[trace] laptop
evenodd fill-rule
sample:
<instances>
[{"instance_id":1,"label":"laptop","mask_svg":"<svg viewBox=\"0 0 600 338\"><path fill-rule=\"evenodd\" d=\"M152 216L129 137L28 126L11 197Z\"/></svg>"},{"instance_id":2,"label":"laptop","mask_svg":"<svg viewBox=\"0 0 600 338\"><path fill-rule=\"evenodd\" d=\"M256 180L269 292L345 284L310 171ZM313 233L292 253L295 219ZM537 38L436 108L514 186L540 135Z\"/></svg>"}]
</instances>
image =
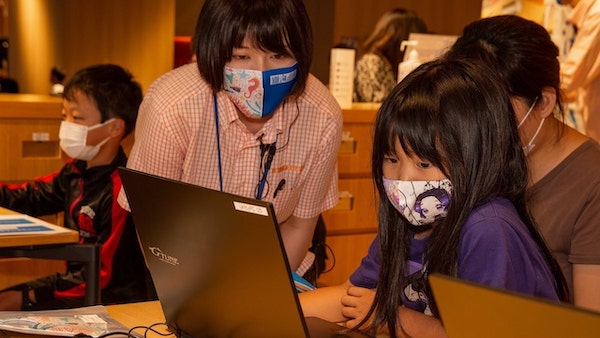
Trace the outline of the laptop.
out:
<instances>
[{"instance_id":1,"label":"laptop","mask_svg":"<svg viewBox=\"0 0 600 338\"><path fill-rule=\"evenodd\" d=\"M118 169L128 199L142 249L156 289L166 320L178 337L360 337L368 337L360 332L349 332L339 325L316 318L304 318L301 309L272 204L123 168Z\"/></svg>"},{"instance_id":2,"label":"laptop","mask_svg":"<svg viewBox=\"0 0 600 338\"><path fill-rule=\"evenodd\" d=\"M504 338L509 337L538 338L562 338L566 337L589 338L596 338L600 336L600 313L577 308L569 304L560 303L469 282L439 274L430 274L429 281L443 322L449 338Z\"/></svg>"}]
</instances>

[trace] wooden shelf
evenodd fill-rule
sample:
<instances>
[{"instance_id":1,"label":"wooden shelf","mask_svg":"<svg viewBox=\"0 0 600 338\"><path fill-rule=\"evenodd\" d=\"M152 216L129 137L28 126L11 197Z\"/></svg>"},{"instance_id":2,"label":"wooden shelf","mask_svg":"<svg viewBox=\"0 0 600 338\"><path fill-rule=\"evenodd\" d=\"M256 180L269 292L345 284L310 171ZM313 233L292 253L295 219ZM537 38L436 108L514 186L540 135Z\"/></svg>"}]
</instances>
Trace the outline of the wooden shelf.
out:
<instances>
[{"instance_id":1,"label":"wooden shelf","mask_svg":"<svg viewBox=\"0 0 600 338\"><path fill-rule=\"evenodd\" d=\"M60 97L53 97L48 95L28 94L0 94L0 118L37 119L56 119L61 120L62 100Z\"/></svg>"},{"instance_id":2,"label":"wooden shelf","mask_svg":"<svg viewBox=\"0 0 600 338\"><path fill-rule=\"evenodd\" d=\"M20 183L56 171L65 163L60 149L58 134L61 121L62 99L57 97L52 97L48 95L22 94L0 94L0 153L4 154L6 160L0 163L0 182L7 183Z\"/></svg>"},{"instance_id":3,"label":"wooden shelf","mask_svg":"<svg viewBox=\"0 0 600 338\"><path fill-rule=\"evenodd\" d=\"M343 109L343 138L338 159L340 201L336 207L322 214L327 228L327 243L332 249L336 261L332 270L320 276L319 283L333 285L343 283L360 263L377 231L377 200L371 176L371 158L373 127L380 104L372 103L354 103L351 109ZM326 264L333 264L332 258Z\"/></svg>"}]
</instances>

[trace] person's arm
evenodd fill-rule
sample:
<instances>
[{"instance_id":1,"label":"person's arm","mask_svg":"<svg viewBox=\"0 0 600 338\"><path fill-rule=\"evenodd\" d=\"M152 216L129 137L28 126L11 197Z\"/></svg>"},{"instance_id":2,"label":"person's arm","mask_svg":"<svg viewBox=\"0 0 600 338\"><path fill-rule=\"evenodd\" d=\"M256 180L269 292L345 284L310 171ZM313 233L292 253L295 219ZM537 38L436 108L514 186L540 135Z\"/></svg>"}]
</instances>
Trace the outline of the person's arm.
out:
<instances>
[{"instance_id":1,"label":"person's arm","mask_svg":"<svg viewBox=\"0 0 600 338\"><path fill-rule=\"evenodd\" d=\"M343 284L327 287L322 287L315 290L302 293L299 296L300 300L305 316L316 316L334 322L339 322L351 319L342 313L344 307L349 307L353 306L352 301L356 304L361 301L351 299L351 297L358 297L362 295L362 290L374 289L377 284L377 280L379 269L379 241L377 236L375 236L366 255L362 260L359 266ZM349 297L344 300L345 304L342 303L342 297ZM367 305L370 306L372 302L372 297ZM349 308L344 311L351 311ZM372 294L372 291L368 292L364 294L368 293ZM349 293L349 289L353 290ZM364 287L355 286L360 285Z\"/></svg>"},{"instance_id":2,"label":"person's arm","mask_svg":"<svg viewBox=\"0 0 600 338\"><path fill-rule=\"evenodd\" d=\"M171 110L173 107L163 106L160 102L162 94L152 91L146 95L141 103L136 124L135 135L135 141L133 146L127 163L127 167L144 172L171 179L180 180L182 173L183 162L187 151L186 144L179 142L181 130L176 129L178 124L172 121L177 120L176 112Z\"/></svg>"},{"instance_id":3,"label":"person's arm","mask_svg":"<svg viewBox=\"0 0 600 338\"><path fill-rule=\"evenodd\" d=\"M326 210L335 206L338 201L338 188L337 159L339 148L341 143L342 119L341 109L333 97L323 87L322 92L323 97L320 108L311 110L309 114L317 114L321 116L313 125L319 132L318 144L308 158L304 160L305 181L300 184L301 190L299 199L291 216L280 223L280 228L291 268L296 271L306 255L310 246L319 215Z\"/></svg>"},{"instance_id":4,"label":"person's arm","mask_svg":"<svg viewBox=\"0 0 600 338\"><path fill-rule=\"evenodd\" d=\"M162 102L160 95L152 86L144 97L139 109L134 135L135 140L130 153L127 163L128 168L175 180L181 180L183 162L185 158L186 150L183 145L176 142L176 133L172 123L169 123L169 114L175 114L168 108L155 101ZM126 210L130 211L130 207L123 188L119 191L118 200L120 206Z\"/></svg>"},{"instance_id":5,"label":"person's arm","mask_svg":"<svg viewBox=\"0 0 600 338\"><path fill-rule=\"evenodd\" d=\"M0 206L22 213L35 216L47 215L64 211L65 207L65 189L64 185L61 181L61 172L57 171L44 177L36 178L34 181L25 183L21 185L9 185L0 183ZM71 160L62 168L64 169L72 165Z\"/></svg>"},{"instance_id":6,"label":"person's arm","mask_svg":"<svg viewBox=\"0 0 600 338\"><path fill-rule=\"evenodd\" d=\"M397 329L396 331L399 337L408 337L431 338L446 338L447 334L440 319L426 315L420 312L402 306L399 310L400 323L402 327ZM403 330L408 334L406 335L402 334Z\"/></svg>"},{"instance_id":7,"label":"person's arm","mask_svg":"<svg viewBox=\"0 0 600 338\"><path fill-rule=\"evenodd\" d=\"M562 88L567 92L588 85L589 82L600 75L600 66L598 66L597 58L600 52L600 16L600 10L590 9L584 22L578 29L574 42L565 59L560 66Z\"/></svg>"},{"instance_id":8,"label":"person's arm","mask_svg":"<svg viewBox=\"0 0 600 338\"><path fill-rule=\"evenodd\" d=\"M397 333L400 337L404 337L402 329L407 333L409 337L434 337L438 338L447 337L445 330L440 320L434 317L428 316L408 308L401 306L399 309L399 320L403 329L398 328ZM359 324L362 319L368 314L375 296L375 290L352 286L347 289L347 293L341 299L343 306L342 313L344 317L349 318L346 323L347 327L352 328ZM389 333L386 324L378 329L378 333ZM362 328L368 328L372 321L370 319Z\"/></svg>"},{"instance_id":9,"label":"person's arm","mask_svg":"<svg viewBox=\"0 0 600 338\"><path fill-rule=\"evenodd\" d=\"M582 264L573 264L573 273L574 305L600 312L600 290L598 287L600 284L600 265Z\"/></svg>"},{"instance_id":10,"label":"person's arm","mask_svg":"<svg viewBox=\"0 0 600 338\"><path fill-rule=\"evenodd\" d=\"M319 288L318 289L305 292L298 294L304 317L318 317L333 322L342 322L348 320L342 313L343 306L341 301L342 297L346 295L347 289L352 285L348 279L345 283L339 285Z\"/></svg>"},{"instance_id":11,"label":"person's arm","mask_svg":"<svg viewBox=\"0 0 600 338\"><path fill-rule=\"evenodd\" d=\"M364 317L368 312L372 304L376 290L374 290L353 286L349 280L343 284L330 287L325 287L299 294L299 297L304 316L315 316L333 322L344 322L348 328L354 328ZM447 335L442 323L438 318L432 317L402 306L399 309L399 320L401 324L396 331L399 337L447 338ZM378 329L378 333L388 333L387 325ZM371 321L361 328L366 330ZM403 331L409 335L403 335Z\"/></svg>"},{"instance_id":12,"label":"person's arm","mask_svg":"<svg viewBox=\"0 0 600 338\"><path fill-rule=\"evenodd\" d=\"M558 239L568 237L569 251L562 264L568 263L567 259L572 262L570 276L565 273L565 277L572 280L572 301L574 305L594 310L600 311L600 266L600 226L599 228L600 216L596 207L600 201L600 182L583 178L578 182L574 182L576 189L571 193L577 193L582 196L570 204L580 206L567 213L567 219L572 221L568 223L559 223L562 230L549 237L549 243L554 243ZM584 158L590 163L584 167L588 170L597 170L597 153L592 154L588 152ZM579 167L581 161L577 161ZM558 243L553 245L557 247Z\"/></svg>"},{"instance_id":13,"label":"person's arm","mask_svg":"<svg viewBox=\"0 0 600 338\"><path fill-rule=\"evenodd\" d=\"M306 219L296 217L292 215L287 220L280 224L280 229L289 263L293 271L297 270L306 255L311 242L314 231L318 218L318 216Z\"/></svg>"}]
</instances>

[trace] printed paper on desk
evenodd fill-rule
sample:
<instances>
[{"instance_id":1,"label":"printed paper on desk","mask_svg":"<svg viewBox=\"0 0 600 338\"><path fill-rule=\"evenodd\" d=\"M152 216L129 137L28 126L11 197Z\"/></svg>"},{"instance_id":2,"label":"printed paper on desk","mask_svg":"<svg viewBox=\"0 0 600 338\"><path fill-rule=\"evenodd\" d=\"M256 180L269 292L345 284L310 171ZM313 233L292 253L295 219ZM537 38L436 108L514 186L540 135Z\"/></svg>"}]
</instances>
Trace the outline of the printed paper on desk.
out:
<instances>
[{"instance_id":1,"label":"printed paper on desk","mask_svg":"<svg viewBox=\"0 0 600 338\"><path fill-rule=\"evenodd\" d=\"M84 334L93 337L98 337L107 332L107 323L97 316L93 315L77 316L54 316L28 315L24 314L19 316L0 320L0 329L27 334L42 334L48 336L73 336L77 334Z\"/></svg>"},{"instance_id":2,"label":"printed paper on desk","mask_svg":"<svg viewBox=\"0 0 600 338\"><path fill-rule=\"evenodd\" d=\"M0 215L0 236L9 235L41 234L50 234L55 233L68 232L68 229L61 227L27 215Z\"/></svg>"},{"instance_id":3,"label":"printed paper on desk","mask_svg":"<svg viewBox=\"0 0 600 338\"><path fill-rule=\"evenodd\" d=\"M51 310L24 312L25 311L0 311L0 330L5 331L48 336L53 336L72 337L80 333L88 335L92 337L98 337L109 332L126 332L130 329L121 324L109 315L104 306L100 305L86 307L62 310ZM137 333L132 333L131 337L141 337Z\"/></svg>"}]
</instances>

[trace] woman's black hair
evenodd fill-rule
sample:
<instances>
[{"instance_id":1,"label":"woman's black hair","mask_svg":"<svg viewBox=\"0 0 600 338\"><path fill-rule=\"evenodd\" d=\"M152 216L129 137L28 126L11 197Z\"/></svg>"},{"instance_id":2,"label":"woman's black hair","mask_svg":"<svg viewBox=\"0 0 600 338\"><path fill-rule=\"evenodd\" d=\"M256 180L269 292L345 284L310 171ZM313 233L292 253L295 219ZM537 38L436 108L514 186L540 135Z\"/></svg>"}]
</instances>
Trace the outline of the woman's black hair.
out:
<instances>
[{"instance_id":1,"label":"woman's black hair","mask_svg":"<svg viewBox=\"0 0 600 338\"><path fill-rule=\"evenodd\" d=\"M560 113L558 117L563 119L563 109L561 100L559 51L545 28L533 21L514 15L502 15L481 19L473 22L465 27L462 34L444 56L450 58L464 58L477 62L483 62L490 67L493 67L498 76L508 85L509 95L524 98L530 106L542 93L543 88L550 87L556 91L557 108Z\"/></svg>"},{"instance_id":2,"label":"woman's black hair","mask_svg":"<svg viewBox=\"0 0 600 338\"><path fill-rule=\"evenodd\" d=\"M233 48L241 47L245 37L249 38L258 48L294 58L298 65L298 72L294 86L289 95L296 96L303 91L308 77L312 60L313 40L311 25L306 9L302 0L207 0L201 10L196 26L193 45L200 74L208 82L215 93L222 89L224 78L223 72L225 64L232 58Z\"/></svg>"}]
</instances>

